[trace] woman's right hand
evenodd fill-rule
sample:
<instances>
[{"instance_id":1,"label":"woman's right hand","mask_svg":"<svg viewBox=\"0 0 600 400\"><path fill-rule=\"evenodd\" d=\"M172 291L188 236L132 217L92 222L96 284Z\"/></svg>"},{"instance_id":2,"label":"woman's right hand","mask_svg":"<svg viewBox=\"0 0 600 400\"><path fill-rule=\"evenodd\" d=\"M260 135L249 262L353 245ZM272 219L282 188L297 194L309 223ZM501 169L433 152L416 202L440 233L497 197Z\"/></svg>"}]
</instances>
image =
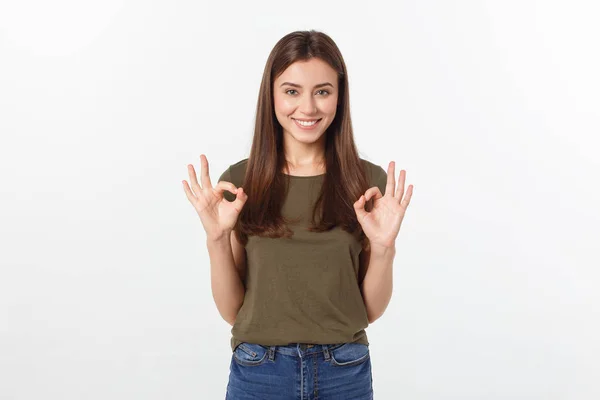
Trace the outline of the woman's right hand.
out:
<instances>
[{"instance_id":1,"label":"woman's right hand","mask_svg":"<svg viewBox=\"0 0 600 400\"><path fill-rule=\"evenodd\" d=\"M202 187L199 185L193 165L189 163L188 171L192 188L191 190L186 180L183 181L184 189L188 199L197 211L207 235L207 239L219 239L232 230L243 207L248 197L243 191L242 187L238 188L231 182L221 181L213 188L210 180L208 162L205 155L201 154L201 179ZM227 201L224 197L225 190L237 195L235 201L231 202Z\"/></svg>"}]
</instances>

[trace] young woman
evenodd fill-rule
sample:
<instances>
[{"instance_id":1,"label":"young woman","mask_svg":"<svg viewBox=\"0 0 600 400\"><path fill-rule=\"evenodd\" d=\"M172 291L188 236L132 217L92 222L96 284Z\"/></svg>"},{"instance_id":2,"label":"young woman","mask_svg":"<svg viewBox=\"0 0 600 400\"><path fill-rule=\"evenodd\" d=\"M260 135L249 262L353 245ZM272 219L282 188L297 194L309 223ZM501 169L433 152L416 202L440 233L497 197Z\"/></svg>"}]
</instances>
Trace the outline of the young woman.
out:
<instances>
[{"instance_id":1,"label":"young woman","mask_svg":"<svg viewBox=\"0 0 600 400\"><path fill-rule=\"evenodd\" d=\"M396 188L394 161L390 162L387 170L359 157L355 146L350 115L346 66L337 46L327 34L314 31L297 31L284 36L274 47L267 61L260 88L253 141L249 157L230 165L221 175L217 184L212 187L207 158L201 154L201 186L192 165L188 165L191 188L183 181L185 193L197 211L207 235L213 297L221 316L233 326L231 342L232 354L226 399L373 399L369 345L365 328L383 314L392 294L392 265L395 252L395 241L412 194L413 186L404 191L406 172L401 170Z\"/></svg>"}]
</instances>

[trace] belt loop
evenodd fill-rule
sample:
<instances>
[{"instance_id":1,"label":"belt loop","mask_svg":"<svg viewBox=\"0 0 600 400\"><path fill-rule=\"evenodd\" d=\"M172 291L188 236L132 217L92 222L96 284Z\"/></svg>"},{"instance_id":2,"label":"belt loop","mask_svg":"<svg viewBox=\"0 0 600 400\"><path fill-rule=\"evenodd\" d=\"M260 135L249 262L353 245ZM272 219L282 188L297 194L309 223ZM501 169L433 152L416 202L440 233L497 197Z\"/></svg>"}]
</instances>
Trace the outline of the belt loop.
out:
<instances>
[{"instance_id":1,"label":"belt loop","mask_svg":"<svg viewBox=\"0 0 600 400\"><path fill-rule=\"evenodd\" d=\"M330 357L329 350L329 345L325 345L327 344L323 345L322 345L324 356L325 361L328 361Z\"/></svg>"},{"instance_id":2,"label":"belt loop","mask_svg":"<svg viewBox=\"0 0 600 400\"><path fill-rule=\"evenodd\" d=\"M272 361L274 360L274 356L276 348L274 345L269 347L268 356L269 360Z\"/></svg>"}]
</instances>

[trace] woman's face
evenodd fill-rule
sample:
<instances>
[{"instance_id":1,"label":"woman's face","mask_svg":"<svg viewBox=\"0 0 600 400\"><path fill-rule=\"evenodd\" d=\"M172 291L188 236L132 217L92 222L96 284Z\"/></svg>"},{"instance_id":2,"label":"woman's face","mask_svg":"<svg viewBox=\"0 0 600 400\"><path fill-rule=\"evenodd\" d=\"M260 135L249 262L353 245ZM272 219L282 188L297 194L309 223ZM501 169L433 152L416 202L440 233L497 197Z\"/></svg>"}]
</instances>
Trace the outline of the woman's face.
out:
<instances>
[{"instance_id":1,"label":"woman's face","mask_svg":"<svg viewBox=\"0 0 600 400\"><path fill-rule=\"evenodd\" d=\"M326 130L334 119L336 112L338 96L338 80L337 73L325 62L318 58L312 58L306 61L299 61L292 64L275 80L273 89L274 97L274 106L276 117L283 128L284 139L310 144L318 141L324 134Z\"/></svg>"}]
</instances>

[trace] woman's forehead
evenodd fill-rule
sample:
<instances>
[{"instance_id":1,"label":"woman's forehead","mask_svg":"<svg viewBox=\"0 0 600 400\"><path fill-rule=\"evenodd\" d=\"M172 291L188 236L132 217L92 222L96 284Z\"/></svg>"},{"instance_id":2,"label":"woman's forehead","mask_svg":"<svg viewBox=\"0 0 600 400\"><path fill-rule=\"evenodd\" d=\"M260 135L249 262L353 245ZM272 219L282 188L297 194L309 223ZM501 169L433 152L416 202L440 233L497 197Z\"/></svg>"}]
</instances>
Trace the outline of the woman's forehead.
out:
<instances>
[{"instance_id":1,"label":"woman's forehead","mask_svg":"<svg viewBox=\"0 0 600 400\"><path fill-rule=\"evenodd\" d=\"M287 82L302 86L302 87L307 86L311 87L328 82L335 86L337 73L331 66L321 59L316 58L312 58L308 60L297 61L288 66L278 78L274 82L280 85L285 82Z\"/></svg>"}]
</instances>

